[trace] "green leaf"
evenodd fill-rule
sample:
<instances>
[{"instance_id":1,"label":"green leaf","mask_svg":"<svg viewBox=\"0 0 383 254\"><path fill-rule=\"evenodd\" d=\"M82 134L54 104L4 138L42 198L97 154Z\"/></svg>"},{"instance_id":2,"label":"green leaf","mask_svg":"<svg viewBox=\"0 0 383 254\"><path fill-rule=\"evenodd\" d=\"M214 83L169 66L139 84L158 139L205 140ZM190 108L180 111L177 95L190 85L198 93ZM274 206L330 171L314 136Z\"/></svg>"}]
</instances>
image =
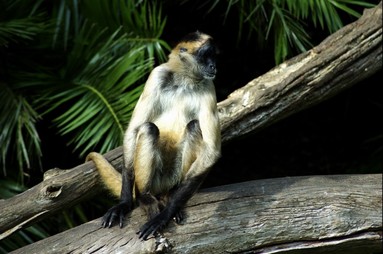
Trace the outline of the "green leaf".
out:
<instances>
[{"instance_id":1,"label":"green leaf","mask_svg":"<svg viewBox=\"0 0 383 254\"><path fill-rule=\"evenodd\" d=\"M142 81L152 68L154 58L163 59L167 58L165 52L169 47L164 41L157 39L162 33L165 23L160 17L161 8L146 1L131 7L134 2L122 1L119 6L122 15L116 20L112 19L111 27L104 28L99 26L105 22L96 22L102 13L113 13L117 7L113 4L105 6L105 1L95 1L91 6L89 1L84 1L85 6L90 9L86 12L89 19L85 20L82 27L73 39L73 43L63 75L65 79L71 81L59 86L57 92L51 91L46 95L44 105L48 106L47 113L59 108L66 110L54 119L54 123L59 129L60 134L71 137L68 143L74 145L75 149L80 150L82 155L97 147L102 153L121 144L123 133L128 123L133 109L142 89ZM129 25L135 26L128 29L133 32L125 33ZM122 22L119 26L114 22ZM112 26L115 30L111 31Z\"/></svg>"},{"instance_id":2,"label":"green leaf","mask_svg":"<svg viewBox=\"0 0 383 254\"><path fill-rule=\"evenodd\" d=\"M16 157L10 159L17 162L20 171L19 175L22 182L24 174L22 173L25 168L31 168L31 158L37 158L40 165L41 152L39 135L36 129L36 123L39 119L39 115L33 109L30 104L22 95L17 93L4 83L0 82L0 90L2 91L0 94L0 115L2 116L0 119L0 127L2 131L0 133L0 142L2 145L2 150L0 158L0 163L3 167L3 174L7 176L6 165L10 165L9 154L16 154Z\"/></svg>"}]
</instances>

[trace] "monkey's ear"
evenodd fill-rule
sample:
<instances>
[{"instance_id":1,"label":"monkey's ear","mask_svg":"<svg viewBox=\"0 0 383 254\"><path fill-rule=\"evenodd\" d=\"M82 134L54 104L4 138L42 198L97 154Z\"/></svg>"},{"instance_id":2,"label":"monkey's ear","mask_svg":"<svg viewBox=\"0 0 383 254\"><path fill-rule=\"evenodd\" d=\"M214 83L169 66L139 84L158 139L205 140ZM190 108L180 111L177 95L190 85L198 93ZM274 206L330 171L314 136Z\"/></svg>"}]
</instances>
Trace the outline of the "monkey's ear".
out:
<instances>
[{"instance_id":1,"label":"monkey's ear","mask_svg":"<svg viewBox=\"0 0 383 254\"><path fill-rule=\"evenodd\" d=\"M187 48L181 47L180 46L180 51L181 53L186 52L187 52Z\"/></svg>"}]
</instances>

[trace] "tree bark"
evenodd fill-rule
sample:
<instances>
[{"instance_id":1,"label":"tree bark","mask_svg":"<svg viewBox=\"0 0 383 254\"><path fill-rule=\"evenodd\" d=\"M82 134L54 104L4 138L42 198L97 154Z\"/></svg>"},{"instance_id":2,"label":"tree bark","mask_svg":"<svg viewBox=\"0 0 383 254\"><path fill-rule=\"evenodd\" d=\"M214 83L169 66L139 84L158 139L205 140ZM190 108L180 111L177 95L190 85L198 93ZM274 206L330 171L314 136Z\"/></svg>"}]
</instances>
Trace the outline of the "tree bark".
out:
<instances>
[{"instance_id":1,"label":"tree bark","mask_svg":"<svg viewBox=\"0 0 383 254\"><path fill-rule=\"evenodd\" d=\"M382 174L375 175L345 175L294 177L260 180L202 190L189 201L185 210L186 218L184 225L177 225L170 223L163 233L172 246L171 253L333 253L339 254L382 253ZM151 253L156 248L154 237L145 242L138 239L136 232L146 219L140 209L135 209L127 219L124 227L101 228L101 220L97 219L72 229L19 249L11 253Z\"/></svg>"},{"instance_id":2,"label":"tree bark","mask_svg":"<svg viewBox=\"0 0 383 254\"><path fill-rule=\"evenodd\" d=\"M24 228L37 221L47 217L58 211L76 204L82 200L98 193L102 186L99 182L99 176L93 162L88 162L69 170L51 169L44 174L44 181L24 192L11 198L4 200L0 200L0 240L8 236L19 229ZM109 151L105 156L117 170L121 170L122 164L122 147Z\"/></svg>"},{"instance_id":3,"label":"tree bark","mask_svg":"<svg viewBox=\"0 0 383 254\"><path fill-rule=\"evenodd\" d=\"M283 118L328 98L381 70L382 64L382 2L374 8L367 10L359 20L343 28L329 37L319 45L308 52L302 54L282 64L252 81L244 87L234 92L225 100L218 104L222 129L223 142L247 133L258 130ZM0 200L0 240L16 231L48 216L57 211L77 203L88 195L93 194L99 189L98 175L91 161L70 170L60 171L47 171L54 174L26 192L6 200ZM106 154L106 158L118 169L122 168L121 147Z\"/></svg>"}]
</instances>

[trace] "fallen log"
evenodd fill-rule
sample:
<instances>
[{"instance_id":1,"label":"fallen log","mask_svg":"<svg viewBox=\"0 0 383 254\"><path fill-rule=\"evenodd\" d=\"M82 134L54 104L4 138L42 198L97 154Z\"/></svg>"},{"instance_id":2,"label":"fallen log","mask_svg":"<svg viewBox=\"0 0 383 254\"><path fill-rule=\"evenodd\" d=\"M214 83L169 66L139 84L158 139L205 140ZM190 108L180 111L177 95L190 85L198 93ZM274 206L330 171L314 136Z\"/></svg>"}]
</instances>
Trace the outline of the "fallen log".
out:
<instances>
[{"instance_id":1,"label":"fallen log","mask_svg":"<svg viewBox=\"0 0 383 254\"><path fill-rule=\"evenodd\" d=\"M171 253L341 253L382 253L382 174L370 175L344 175L292 177L260 180L202 190L192 198L185 209L186 221L184 225L170 224L163 234L168 240L171 246ZM19 249L11 253L152 253L157 246L154 237L145 242L138 239L136 232L145 221L144 213L139 209L135 209L127 219L124 227L101 228L100 218Z\"/></svg>"}]
</instances>

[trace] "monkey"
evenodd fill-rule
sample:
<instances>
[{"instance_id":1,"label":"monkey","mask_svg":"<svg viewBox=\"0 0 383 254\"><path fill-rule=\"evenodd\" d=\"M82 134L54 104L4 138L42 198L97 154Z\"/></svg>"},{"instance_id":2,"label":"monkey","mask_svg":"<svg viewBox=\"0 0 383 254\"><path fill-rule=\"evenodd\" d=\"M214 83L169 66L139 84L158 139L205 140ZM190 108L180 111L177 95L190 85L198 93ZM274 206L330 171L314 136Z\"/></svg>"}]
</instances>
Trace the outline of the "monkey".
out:
<instances>
[{"instance_id":1,"label":"monkey","mask_svg":"<svg viewBox=\"0 0 383 254\"><path fill-rule=\"evenodd\" d=\"M134 110L123 140L123 149L124 167L120 175L101 154L93 152L87 156L87 160L93 160L104 183L112 193L120 198L119 203L108 210L102 218L102 226L105 228L117 223L122 227L126 214L133 210L136 203L146 211L148 220L137 232L139 239L147 240L150 235L156 236L173 218L178 225L183 219L182 208L198 189L208 173L221 155L221 130L218 116L216 94L213 82L217 72L216 63L217 48L211 36L198 31L186 35L171 51L168 57L168 61L155 67L149 75Z\"/></svg>"}]
</instances>

